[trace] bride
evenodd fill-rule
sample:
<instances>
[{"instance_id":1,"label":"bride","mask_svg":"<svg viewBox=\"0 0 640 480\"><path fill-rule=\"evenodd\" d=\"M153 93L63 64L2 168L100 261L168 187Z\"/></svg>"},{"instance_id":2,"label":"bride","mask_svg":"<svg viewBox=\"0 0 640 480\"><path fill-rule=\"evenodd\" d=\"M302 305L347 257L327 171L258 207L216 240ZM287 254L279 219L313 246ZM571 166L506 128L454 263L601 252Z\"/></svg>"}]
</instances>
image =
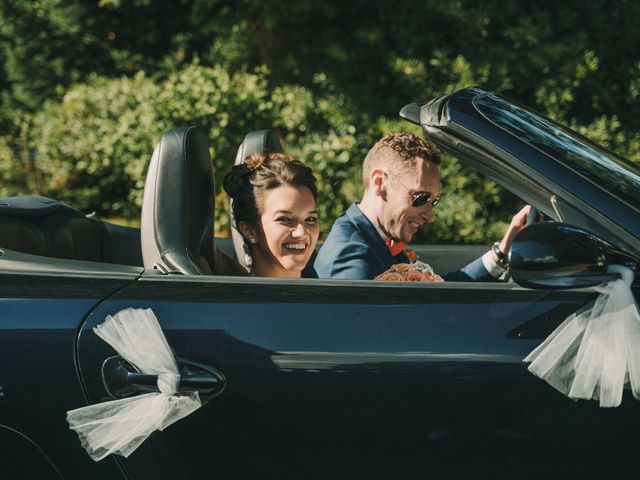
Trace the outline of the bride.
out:
<instances>
[{"instance_id":1,"label":"bride","mask_svg":"<svg viewBox=\"0 0 640 480\"><path fill-rule=\"evenodd\" d=\"M250 256L250 275L264 277L276 277L299 278L314 251L319 235L318 213L316 205L317 189L312 170L300 162L283 153L251 154L243 164L235 165L224 177L223 186L228 195L233 199L232 207L236 225L245 242L244 247L245 253Z\"/></svg>"}]
</instances>

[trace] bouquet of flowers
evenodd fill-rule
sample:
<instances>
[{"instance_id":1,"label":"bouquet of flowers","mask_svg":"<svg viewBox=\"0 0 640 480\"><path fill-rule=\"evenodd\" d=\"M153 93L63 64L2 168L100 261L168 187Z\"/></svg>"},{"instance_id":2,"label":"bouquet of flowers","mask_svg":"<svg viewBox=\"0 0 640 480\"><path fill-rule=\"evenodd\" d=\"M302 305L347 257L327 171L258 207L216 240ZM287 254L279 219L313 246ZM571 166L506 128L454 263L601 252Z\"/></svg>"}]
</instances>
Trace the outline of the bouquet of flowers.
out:
<instances>
[{"instance_id":1,"label":"bouquet of flowers","mask_svg":"<svg viewBox=\"0 0 640 480\"><path fill-rule=\"evenodd\" d=\"M401 263L393 265L387 270L374 278L374 280L393 281L404 281L427 282L444 282L443 278L436 274L433 270L431 266L421 261L416 261L411 263Z\"/></svg>"}]
</instances>

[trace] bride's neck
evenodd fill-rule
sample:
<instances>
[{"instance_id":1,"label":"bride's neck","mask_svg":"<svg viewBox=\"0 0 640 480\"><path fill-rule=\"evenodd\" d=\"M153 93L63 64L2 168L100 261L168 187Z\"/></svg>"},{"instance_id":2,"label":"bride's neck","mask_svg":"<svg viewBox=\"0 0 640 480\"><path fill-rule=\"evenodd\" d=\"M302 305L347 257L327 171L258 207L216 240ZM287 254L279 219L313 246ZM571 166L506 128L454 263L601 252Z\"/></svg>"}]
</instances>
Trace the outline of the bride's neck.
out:
<instances>
[{"instance_id":1,"label":"bride's neck","mask_svg":"<svg viewBox=\"0 0 640 480\"><path fill-rule=\"evenodd\" d=\"M266 277L289 278L301 278L301 272L293 271L289 271L284 269L279 265L268 265L258 261L254 263L249 274L256 277Z\"/></svg>"}]
</instances>

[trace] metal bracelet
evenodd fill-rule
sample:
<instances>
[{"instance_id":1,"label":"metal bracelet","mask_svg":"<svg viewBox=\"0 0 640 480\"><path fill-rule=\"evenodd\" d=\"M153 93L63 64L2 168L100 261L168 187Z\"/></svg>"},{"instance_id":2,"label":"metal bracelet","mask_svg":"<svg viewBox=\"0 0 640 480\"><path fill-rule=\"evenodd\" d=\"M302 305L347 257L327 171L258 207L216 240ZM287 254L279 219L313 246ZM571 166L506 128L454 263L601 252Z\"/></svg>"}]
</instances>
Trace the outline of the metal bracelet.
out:
<instances>
[{"instance_id":1,"label":"metal bracelet","mask_svg":"<svg viewBox=\"0 0 640 480\"><path fill-rule=\"evenodd\" d=\"M492 245L492 250L495 255L496 255L497 259L497 264L502 268L506 269L508 266L508 258L505 254L505 253L500 250L500 243L501 242L497 241Z\"/></svg>"}]
</instances>

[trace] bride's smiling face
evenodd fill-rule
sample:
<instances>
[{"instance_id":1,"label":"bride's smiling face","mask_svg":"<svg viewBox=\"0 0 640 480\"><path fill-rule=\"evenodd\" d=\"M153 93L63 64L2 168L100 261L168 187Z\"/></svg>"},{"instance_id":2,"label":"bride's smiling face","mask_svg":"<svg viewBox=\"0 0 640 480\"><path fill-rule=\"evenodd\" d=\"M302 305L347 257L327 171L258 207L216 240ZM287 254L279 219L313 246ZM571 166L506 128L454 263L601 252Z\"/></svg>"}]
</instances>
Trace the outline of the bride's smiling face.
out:
<instances>
[{"instance_id":1,"label":"bride's smiling face","mask_svg":"<svg viewBox=\"0 0 640 480\"><path fill-rule=\"evenodd\" d=\"M280 186L265 193L260 206L260 216L256 231L258 240L253 249L253 267L252 272L259 276L298 277L308 262L315 248L319 235L318 214L314 197L309 188L303 187Z\"/></svg>"}]
</instances>

